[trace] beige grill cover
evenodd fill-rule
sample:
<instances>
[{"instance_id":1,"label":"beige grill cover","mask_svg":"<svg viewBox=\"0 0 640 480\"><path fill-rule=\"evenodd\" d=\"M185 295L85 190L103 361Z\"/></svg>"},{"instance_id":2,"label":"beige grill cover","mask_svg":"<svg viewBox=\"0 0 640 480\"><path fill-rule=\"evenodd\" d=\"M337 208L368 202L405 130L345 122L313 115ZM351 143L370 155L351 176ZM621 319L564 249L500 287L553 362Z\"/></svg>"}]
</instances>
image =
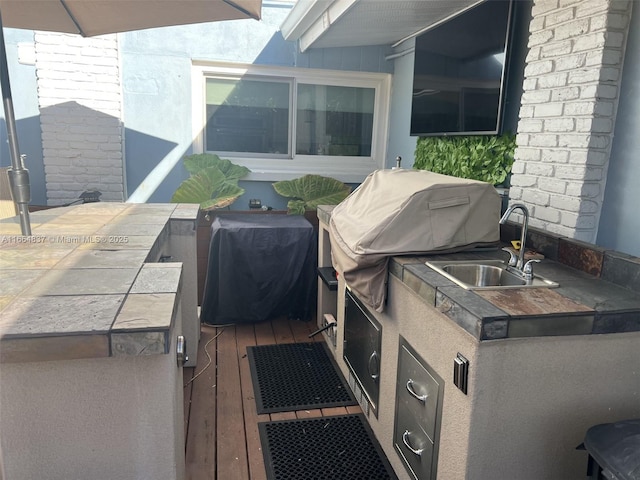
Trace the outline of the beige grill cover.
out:
<instances>
[{"instance_id":1,"label":"beige grill cover","mask_svg":"<svg viewBox=\"0 0 640 480\"><path fill-rule=\"evenodd\" d=\"M499 221L501 200L495 188L488 183L448 176L420 170L394 169L375 171L347 198L333 209L330 224L330 235L333 265L349 286L361 299L379 311L383 311L386 292L387 266L389 256L469 249L481 245L496 244L499 240Z\"/></svg>"}]
</instances>

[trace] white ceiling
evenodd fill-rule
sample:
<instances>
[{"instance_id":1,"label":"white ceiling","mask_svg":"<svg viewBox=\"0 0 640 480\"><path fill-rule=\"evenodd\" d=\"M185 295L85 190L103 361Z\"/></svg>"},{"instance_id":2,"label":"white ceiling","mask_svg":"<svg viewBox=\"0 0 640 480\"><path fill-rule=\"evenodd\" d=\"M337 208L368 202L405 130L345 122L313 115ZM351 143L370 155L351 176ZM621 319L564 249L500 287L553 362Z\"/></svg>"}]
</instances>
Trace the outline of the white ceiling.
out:
<instances>
[{"instance_id":1,"label":"white ceiling","mask_svg":"<svg viewBox=\"0 0 640 480\"><path fill-rule=\"evenodd\" d=\"M281 26L283 34L286 40L300 40L300 49L355 46L376 45L392 45L418 34L432 26L460 13L486 0L299 0Z\"/></svg>"}]
</instances>

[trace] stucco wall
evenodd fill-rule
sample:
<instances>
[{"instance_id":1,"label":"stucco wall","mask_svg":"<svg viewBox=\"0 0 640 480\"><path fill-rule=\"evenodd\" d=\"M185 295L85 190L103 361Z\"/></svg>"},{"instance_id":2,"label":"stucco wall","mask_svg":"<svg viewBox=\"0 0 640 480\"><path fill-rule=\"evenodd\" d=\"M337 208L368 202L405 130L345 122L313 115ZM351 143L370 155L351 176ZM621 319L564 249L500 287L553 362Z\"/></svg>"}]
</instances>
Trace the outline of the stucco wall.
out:
<instances>
[{"instance_id":1,"label":"stucco wall","mask_svg":"<svg viewBox=\"0 0 640 480\"><path fill-rule=\"evenodd\" d=\"M302 54L298 52L295 42L286 42L279 31L280 26L290 11L291 5L264 1L261 21L245 20L159 29L127 33L120 36L122 65L127 175L128 190L130 195L160 160L176 164L167 178L150 198L150 202L168 201L180 182L188 177L179 159L192 152L191 73L191 60L228 62L291 67L380 72L392 72L393 64L384 60L384 55L390 52L389 47L341 48L311 50ZM279 209L286 208L286 200L274 193L271 182L252 182L241 183L247 192L232 205L232 209L248 209L249 198L260 198L263 204Z\"/></svg>"},{"instance_id":2,"label":"stucco wall","mask_svg":"<svg viewBox=\"0 0 640 480\"><path fill-rule=\"evenodd\" d=\"M21 154L27 155L25 165L29 172L31 188L31 204L38 205L46 205L46 192L44 168L42 160L42 153L41 135L36 80L33 55L28 55L34 51L34 33L30 31L11 29L4 29L4 33L10 84L12 92L19 150ZM11 166L11 160L7 140L4 109L0 108L0 167ZM18 51L22 52L20 61Z\"/></svg>"},{"instance_id":3,"label":"stucco wall","mask_svg":"<svg viewBox=\"0 0 640 480\"><path fill-rule=\"evenodd\" d=\"M640 147L640 60L640 3L636 2L634 6L623 71L619 106L615 127L615 135L612 147L603 206L598 233L597 244L640 257L640 215L637 210L640 203L640 191L638 184L640 177L640 163L638 154Z\"/></svg>"},{"instance_id":4,"label":"stucco wall","mask_svg":"<svg viewBox=\"0 0 640 480\"><path fill-rule=\"evenodd\" d=\"M389 460L400 478L409 478L393 446L394 419L399 335L403 336L422 358L444 381L437 478L474 480L497 479L531 480L536 479L582 480L585 476L587 459L586 451L576 450L590 426L637 417L639 413L640 380L634 368L621 369L617 366L637 364L636 346L640 338L640 332L601 335L532 337L479 342L434 307L428 305L394 276L390 275L388 305L384 313L372 313L382 325L382 334L379 411L378 416L369 415L369 422ZM451 382L454 360L459 352L469 361L468 391L466 395ZM334 356L343 374L348 377L350 372L343 358L344 329L339 326ZM344 325L344 293L338 295L338 325ZM338 292L344 292L344 282L340 276Z\"/></svg>"},{"instance_id":5,"label":"stucco wall","mask_svg":"<svg viewBox=\"0 0 640 480\"><path fill-rule=\"evenodd\" d=\"M391 60L394 65L394 73L391 96L389 130L389 140L387 148L386 166L390 168L395 165L395 159L398 155L402 157L401 167L406 168L412 168L414 161L414 154L418 137L409 136L410 128L414 64L415 55L412 50L415 46L415 38L405 42L396 49L393 55L400 55Z\"/></svg>"},{"instance_id":6,"label":"stucco wall","mask_svg":"<svg viewBox=\"0 0 640 480\"><path fill-rule=\"evenodd\" d=\"M6 479L33 480L37 479L60 480L82 479L107 480L151 479L158 480L183 480L184 474L183 369L176 366L175 337L182 329L179 318L170 334L171 348L170 354L4 364L0 370L0 423L3 433L1 443Z\"/></svg>"}]
</instances>

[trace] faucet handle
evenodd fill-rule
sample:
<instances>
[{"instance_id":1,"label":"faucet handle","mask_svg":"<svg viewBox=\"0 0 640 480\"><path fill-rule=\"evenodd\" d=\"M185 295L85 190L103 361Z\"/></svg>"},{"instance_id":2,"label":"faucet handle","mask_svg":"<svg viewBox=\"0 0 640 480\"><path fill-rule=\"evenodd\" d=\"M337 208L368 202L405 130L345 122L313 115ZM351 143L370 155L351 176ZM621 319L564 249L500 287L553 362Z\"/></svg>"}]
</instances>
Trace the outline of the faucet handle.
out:
<instances>
[{"instance_id":1,"label":"faucet handle","mask_svg":"<svg viewBox=\"0 0 640 480\"><path fill-rule=\"evenodd\" d=\"M530 279L533 278L533 263L538 263L542 260L536 259L532 259L528 261L527 261L523 267L523 275L524 273L526 279Z\"/></svg>"},{"instance_id":2,"label":"faucet handle","mask_svg":"<svg viewBox=\"0 0 640 480\"><path fill-rule=\"evenodd\" d=\"M509 247L504 247L503 246L502 251L509 253L510 257L508 261L508 265L512 267L516 266L518 262L518 256L514 251L514 250Z\"/></svg>"}]
</instances>

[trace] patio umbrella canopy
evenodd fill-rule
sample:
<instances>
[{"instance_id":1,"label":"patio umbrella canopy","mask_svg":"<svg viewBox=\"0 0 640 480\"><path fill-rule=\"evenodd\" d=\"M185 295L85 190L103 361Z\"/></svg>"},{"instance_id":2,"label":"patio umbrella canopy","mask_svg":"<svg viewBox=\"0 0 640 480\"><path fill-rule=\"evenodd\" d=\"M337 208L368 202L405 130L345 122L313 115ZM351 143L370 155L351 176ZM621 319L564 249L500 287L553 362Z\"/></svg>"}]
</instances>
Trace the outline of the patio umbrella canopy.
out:
<instances>
[{"instance_id":1,"label":"patio umbrella canopy","mask_svg":"<svg viewBox=\"0 0 640 480\"><path fill-rule=\"evenodd\" d=\"M260 19L262 0L0 0L0 9L5 27L73 33L89 36L166 26L249 18Z\"/></svg>"},{"instance_id":2,"label":"patio umbrella canopy","mask_svg":"<svg viewBox=\"0 0 640 480\"><path fill-rule=\"evenodd\" d=\"M23 235L31 235L28 211L30 192L28 173L19 152L2 27L52 31L90 36L167 26L251 18L260 19L262 0L0 0L0 77L12 166L9 172L12 197L17 206Z\"/></svg>"}]
</instances>

